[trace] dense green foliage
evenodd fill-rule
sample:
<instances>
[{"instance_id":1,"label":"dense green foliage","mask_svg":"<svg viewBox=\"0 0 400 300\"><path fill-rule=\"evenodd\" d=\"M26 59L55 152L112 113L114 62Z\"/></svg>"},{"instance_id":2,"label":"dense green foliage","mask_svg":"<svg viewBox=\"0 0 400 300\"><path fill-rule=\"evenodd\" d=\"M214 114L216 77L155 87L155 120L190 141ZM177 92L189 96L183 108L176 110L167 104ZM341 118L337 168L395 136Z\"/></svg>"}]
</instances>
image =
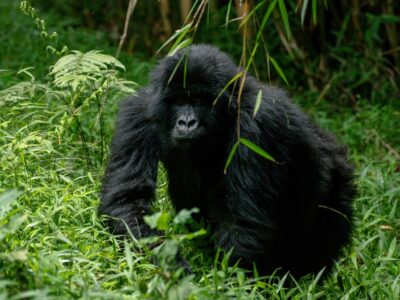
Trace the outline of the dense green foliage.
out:
<instances>
[{"instance_id":1,"label":"dense green foliage","mask_svg":"<svg viewBox=\"0 0 400 300\"><path fill-rule=\"evenodd\" d=\"M52 11L46 18L49 33L56 29L59 40L43 39L30 18L20 13L17 2L0 2L0 27L2 31L0 53L0 236L0 299L66 299L70 298L111 299L131 299L140 298L165 299L223 299L227 298L258 299L266 298L277 299L400 299L400 172L399 167L400 137L398 133L400 114L399 98L390 82L380 85L376 93L354 95L358 102L356 106L344 107L338 99L326 103L324 94L307 90L300 93L298 86L296 100L304 105L318 123L336 133L341 141L349 146L351 157L357 168L356 180L359 192L355 202L356 224L352 245L348 247L331 276L318 286L319 276L307 278L288 286L283 282L291 282L290 277L278 278L263 278L235 267L227 267L226 259L214 259L191 245L192 239L205 233L189 226L189 233L183 230L181 224L188 222L190 212L172 213L168 201L165 174L161 168L155 206L165 211L149 218L148 222L165 231L165 242L152 253L147 246L161 241L119 240L108 232L97 213L102 173L119 100L136 87L125 78L141 83L145 82L151 64L123 53L120 58L122 65L112 57L103 54L114 54L116 49L108 45L109 41L103 33L93 33L77 28L65 28L70 17L61 18ZM352 66L362 66L366 58L353 55L347 68L335 70L338 82L329 88L335 96L343 92L343 76L351 74L354 78L363 79L365 84L374 85L374 77L364 77L364 70ZM172 262L179 247L194 269L194 275L187 275ZM65 44L82 52L69 52L68 56L59 57L46 49L49 44L59 50ZM300 69L290 68L290 61L281 64L289 81L299 75ZM102 55L90 49L104 50Z\"/></svg>"},{"instance_id":2,"label":"dense green foliage","mask_svg":"<svg viewBox=\"0 0 400 300\"><path fill-rule=\"evenodd\" d=\"M398 33L400 29L400 2L393 0L380 1L376 0L262 0L258 1L244 0L210 0L201 19L195 35L191 28L189 36L197 43L209 43L216 44L239 61L243 51L239 26L243 29L245 22L248 28L247 53L249 57L258 40L259 46L255 56L255 64L251 65L252 72L256 74L263 80L280 80L280 76L274 71L269 57L273 57L283 69L291 88L313 92L311 99L321 98L336 103L355 106L366 98L370 101L382 103L393 100L380 91L390 89L395 93L400 93L399 75L400 61L400 39ZM58 1L49 6L47 0L35 0L33 3L62 17L62 22L68 26L84 26L90 29L101 29L103 35L116 46L123 30L127 4L125 0L102 1ZM154 54L168 38L161 18L159 1L138 1L137 5L130 23L128 34L124 49L129 53L139 53L152 58ZM168 21L173 31L182 27L182 21L179 12L179 0L165 0L169 5ZM235 2L250 3L250 17L240 19L235 9ZM204 0L193 0L194 8L192 15L201 7Z\"/></svg>"}]
</instances>

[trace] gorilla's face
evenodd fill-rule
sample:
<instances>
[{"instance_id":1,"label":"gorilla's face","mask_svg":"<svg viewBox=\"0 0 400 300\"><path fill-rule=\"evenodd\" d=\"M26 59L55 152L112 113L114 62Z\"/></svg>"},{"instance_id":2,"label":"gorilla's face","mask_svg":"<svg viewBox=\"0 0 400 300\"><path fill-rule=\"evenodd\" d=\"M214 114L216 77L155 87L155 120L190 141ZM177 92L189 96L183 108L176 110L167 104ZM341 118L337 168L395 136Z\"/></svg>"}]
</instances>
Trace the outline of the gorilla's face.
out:
<instances>
[{"instance_id":1,"label":"gorilla's face","mask_svg":"<svg viewBox=\"0 0 400 300\"><path fill-rule=\"evenodd\" d=\"M164 143L173 148L178 147L188 147L200 144L203 147L219 138L220 134L225 130L228 122L228 115L227 106L223 110L220 105L212 105L217 96L209 91L205 91L204 88L200 90L194 86L190 86L185 89L174 87L165 89L162 97L159 98L159 102L157 106L159 107L158 114L159 118L158 122L160 126L159 130L163 131L162 137L165 137ZM216 120L225 120L224 125Z\"/></svg>"}]
</instances>

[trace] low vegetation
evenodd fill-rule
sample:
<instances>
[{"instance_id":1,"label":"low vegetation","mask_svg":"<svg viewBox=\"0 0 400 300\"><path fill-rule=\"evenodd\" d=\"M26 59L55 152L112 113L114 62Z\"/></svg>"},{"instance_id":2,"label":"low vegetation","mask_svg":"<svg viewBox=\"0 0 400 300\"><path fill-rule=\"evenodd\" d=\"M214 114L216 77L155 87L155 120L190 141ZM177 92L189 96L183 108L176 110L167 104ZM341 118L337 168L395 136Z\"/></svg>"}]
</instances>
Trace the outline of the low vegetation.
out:
<instances>
[{"instance_id":1,"label":"low vegetation","mask_svg":"<svg viewBox=\"0 0 400 300\"><path fill-rule=\"evenodd\" d=\"M351 243L335 266L333 273L321 282L321 274L295 282L289 275L282 277L259 277L256 270L249 271L227 266L227 256L211 257L202 245L206 242L205 231L191 224L190 215L196 211L173 212L168 201L165 173L161 165L155 207L163 211L147 218L148 223L165 232L164 238L152 240L119 239L106 230L102 218L97 215L102 174L119 101L136 88L135 82L144 83L151 64L121 53L120 62L105 53L115 53L101 34L95 37L80 29L66 33L61 26L57 31L61 38L52 45L62 56L46 52L46 46L54 41L43 42L36 36L30 41L29 18L23 18L14 5L0 4L0 9L9 13L7 18L0 17L0 27L10 29L2 38L0 83L0 299L68 299L73 298L96 299L229 299L400 299L400 136L398 132L400 116L399 97L394 94L391 85L384 85L378 96L387 98L382 102L360 95L356 106L348 107L323 101L323 97L316 102L314 93L298 92L296 98L320 125L333 131L343 143L347 144L356 167L356 180L358 194L354 204L356 229ZM190 275L174 263L178 250L194 270ZM61 53L63 42L79 52ZM103 53L90 51L90 49L106 49ZM21 26L10 26L16 19ZM149 245L159 245L151 251ZM341 83L335 92L340 93ZM22 39L27 46L21 47Z\"/></svg>"}]
</instances>

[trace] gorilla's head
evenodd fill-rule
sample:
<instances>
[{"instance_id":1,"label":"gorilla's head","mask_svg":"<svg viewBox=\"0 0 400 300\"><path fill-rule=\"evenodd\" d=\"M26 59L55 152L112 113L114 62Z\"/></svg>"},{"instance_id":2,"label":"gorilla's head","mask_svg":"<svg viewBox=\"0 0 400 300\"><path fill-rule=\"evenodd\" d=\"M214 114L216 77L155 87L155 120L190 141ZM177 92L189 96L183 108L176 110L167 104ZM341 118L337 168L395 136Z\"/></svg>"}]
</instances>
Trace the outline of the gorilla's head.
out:
<instances>
[{"instance_id":1,"label":"gorilla's head","mask_svg":"<svg viewBox=\"0 0 400 300\"><path fill-rule=\"evenodd\" d=\"M228 82L237 74L238 68L227 55L212 47L204 45L197 45L178 51L175 55L162 59L152 74L152 84L157 95L155 98L157 111L155 114L158 118L159 129L166 133L161 135L170 139L163 143L173 147L190 146L200 143L202 147L214 144L223 134L231 124L235 110L230 87L227 87Z\"/></svg>"}]
</instances>

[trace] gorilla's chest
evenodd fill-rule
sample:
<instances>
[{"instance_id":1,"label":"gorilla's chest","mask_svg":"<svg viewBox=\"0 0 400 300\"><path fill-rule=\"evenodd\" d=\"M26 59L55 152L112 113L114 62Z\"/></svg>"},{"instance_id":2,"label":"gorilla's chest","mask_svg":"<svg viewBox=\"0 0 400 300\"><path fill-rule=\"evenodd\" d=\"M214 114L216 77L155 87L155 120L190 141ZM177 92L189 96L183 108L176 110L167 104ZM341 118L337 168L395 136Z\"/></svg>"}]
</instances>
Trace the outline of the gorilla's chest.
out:
<instances>
[{"instance_id":1,"label":"gorilla's chest","mask_svg":"<svg viewBox=\"0 0 400 300\"><path fill-rule=\"evenodd\" d=\"M171 199L177 210L184 208L198 207L200 210L200 214L212 219L212 211L221 204L225 202L223 200L226 196L226 187L224 178L222 168L215 163L199 164L196 165L185 160L181 161L177 160L172 163L164 162L168 172L169 184L169 192Z\"/></svg>"}]
</instances>

